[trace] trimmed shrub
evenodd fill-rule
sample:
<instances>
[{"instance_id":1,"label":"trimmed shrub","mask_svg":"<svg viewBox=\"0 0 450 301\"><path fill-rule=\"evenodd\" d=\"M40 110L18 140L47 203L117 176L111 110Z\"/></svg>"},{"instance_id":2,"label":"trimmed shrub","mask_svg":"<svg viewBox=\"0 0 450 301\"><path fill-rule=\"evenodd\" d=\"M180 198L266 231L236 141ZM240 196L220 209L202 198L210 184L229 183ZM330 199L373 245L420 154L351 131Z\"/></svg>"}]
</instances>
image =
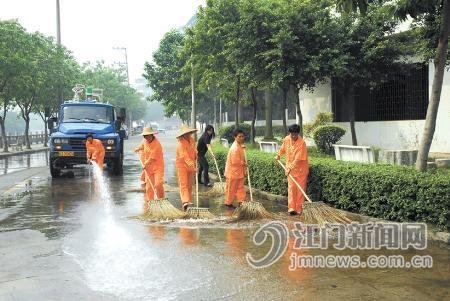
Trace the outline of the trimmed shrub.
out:
<instances>
[{"instance_id":1,"label":"trimmed shrub","mask_svg":"<svg viewBox=\"0 0 450 301\"><path fill-rule=\"evenodd\" d=\"M431 223L443 230L450 230L450 172L437 170L420 173L415 171L413 167L409 167L385 165L369 165L350 162L337 161L330 158L310 158L310 173L308 179L307 193L313 200L326 202L334 207L375 217L397 221L418 221ZM247 153L252 183L255 188L279 195L287 196L287 180L282 170L274 160L272 154L249 150ZM224 171L227 153L227 149L217 145L213 145L220 169Z\"/></svg>"},{"instance_id":2,"label":"trimmed shrub","mask_svg":"<svg viewBox=\"0 0 450 301\"><path fill-rule=\"evenodd\" d=\"M319 151L328 154L333 154L334 152L332 145L337 143L342 137L346 131L342 128L337 126L331 125L325 125L316 128L313 133L313 138L316 145Z\"/></svg>"},{"instance_id":3,"label":"trimmed shrub","mask_svg":"<svg viewBox=\"0 0 450 301\"><path fill-rule=\"evenodd\" d=\"M228 125L230 126L226 126L219 128L219 137L225 139L227 139L230 144L234 142L234 138L233 133L235 129L235 125ZM241 123L240 125L239 123L239 129L243 130L245 137L245 141L248 142L250 141L250 133L251 127L250 125L245 123Z\"/></svg>"},{"instance_id":4,"label":"trimmed shrub","mask_svg":"<svg viewBox=\"0 0 450 301\"><path fill-rule=\"evenodd\" d=\"M326 125L332 122L333 122L333 113L327 112L321 112L316 115L315 119L311 123L307 123L303 125L303 128L304 136L308 138L312 138L313 133L316 128L320 126Z\"/></svg>"}]
</instances>

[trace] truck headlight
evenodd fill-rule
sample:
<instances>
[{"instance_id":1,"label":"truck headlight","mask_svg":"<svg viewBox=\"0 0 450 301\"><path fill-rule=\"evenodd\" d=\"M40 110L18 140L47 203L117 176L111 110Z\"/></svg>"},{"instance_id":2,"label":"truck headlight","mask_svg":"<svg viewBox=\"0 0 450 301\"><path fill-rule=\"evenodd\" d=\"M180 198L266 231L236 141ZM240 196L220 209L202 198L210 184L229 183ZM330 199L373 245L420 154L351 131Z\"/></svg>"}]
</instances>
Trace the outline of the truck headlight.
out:
<instances>
[{"instance_id":1,"label":"truck headlight","mask_svg":"<svg viewBox=\"0 0 450 301\"><path fill-rule=\"evenodd\" d=\"M59 138L55 138L53 141L53 143L57 144L61 144L61 139Z\"/></svg>"},{"instance_id":2,"label":"truck headlight","mask_svg":"<svg viewBox=\"0 0 450 301\"><path fill-rule=\"evenodd\" d=\"M67 138L61 138L61 143L64 144L69 144L69 139Z\"/></svg>"},{"instance_id":3,"label":"truck headlight","mask_svg":"<svg viewBox=\"0 0 450 301\"><path fill-rule=\"evenodd\" d=\"M114 144L114 139L108 139L107 142L108 145L110 145Z\"/></svg>"}]
</instances>

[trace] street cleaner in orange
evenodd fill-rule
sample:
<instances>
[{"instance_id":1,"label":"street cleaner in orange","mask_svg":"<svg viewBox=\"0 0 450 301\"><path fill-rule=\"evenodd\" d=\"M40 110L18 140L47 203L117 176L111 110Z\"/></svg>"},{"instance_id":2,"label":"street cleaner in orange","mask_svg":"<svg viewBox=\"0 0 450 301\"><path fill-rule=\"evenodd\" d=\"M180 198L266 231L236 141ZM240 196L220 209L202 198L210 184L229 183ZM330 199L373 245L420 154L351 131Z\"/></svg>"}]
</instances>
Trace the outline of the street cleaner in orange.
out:
<instances>
[{"instance_id":1,"label":"street cleaner in orange","mask_svg":"<svg viewBox=\"0 0 450 301\"><path fill-rule=\"evenodd\" d=\"M306 143L300 135L300 129L299 125L295 124L289 127L289 135L284 138L283 143L277 155L276 155L275 160L279 160L282 155L286 155L286 169L285 173L288 178L288 212L292 215L300 214L302 211L302 206L305 198L303 194L292 179L288 176L291 175L298 182L304 191L306 191L307 180L309 172L309 169Z\"/></svg>"},{"instance_id":2,"label":"street cleaner in orange","mask_svg":"<svg viewBox=\"0 0 450 301\"><path fill-rule=\"evenodd\" d=\"M196 132L196 129L190 128L186 125L183 125L177 135L178 143L176 150L176 168L179 188L182 205L182 209L186 211L189 206L193 204L192 201L193 184L194 176L196 176L196 168L195 163L197 159L197 153L195 141L192 136L192 133Z\"/></svg>"},{"instance_id":3,"label":"street cleaner in orange","mask_svg":"<svg viewBox=\"0 0 450 301\"><path fill-rule=\"evenodd\" d=\"M147 209L148 202L155 199L160 199L164 198L164 163L162 146L158 139L155 136L156 132L150 127L145 127L142 134L143 140L140 145L135 148L135 152L139 154L143 170L141 174L141 181L147 184L146 187L146 207ZM157 195L155 196L151 184L155 188Z\"/></svg>"},{"instance_id":4,"label":"street cleaner in orange","mask_svg":"<svg viewBox=\"0 0 450 301\"><path fill-rule=\"evenodd\" d=\"M91 161L95 161L101 169L103 169L103 165L105 154L105 149L100 139L94 139L92 133L88 133L86 136L86 154L87 160L89 163Z\"/></svg>"},{"instance_id":5,"label":"street cleaner in orange","mask_svg":"<svg viewBox=\"0 0 450 301\"><path fill-rule=\"evenodd\" d=\"M226 187L226 202L225 204L227 208L231 209L235 208L233 204L234 200L237 199L239 206L245 201L246 195L244 184L246 173L246 167L244 151L244 143L245 137L243 131L239 129L236 129L233 134L235 140L231 146L227 156L227 160L225 169Z\"/></svg>"}]
</instances>

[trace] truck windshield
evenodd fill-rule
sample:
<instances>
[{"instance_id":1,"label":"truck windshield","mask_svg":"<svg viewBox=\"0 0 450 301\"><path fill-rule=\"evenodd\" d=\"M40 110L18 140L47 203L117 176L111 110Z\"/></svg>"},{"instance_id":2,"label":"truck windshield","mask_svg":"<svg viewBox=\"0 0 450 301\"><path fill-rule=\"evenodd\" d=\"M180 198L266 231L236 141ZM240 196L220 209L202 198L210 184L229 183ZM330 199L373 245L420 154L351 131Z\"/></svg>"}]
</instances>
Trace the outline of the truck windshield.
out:
<instances>
[{"instance_id":1,"label":"truck windshield","mask_svg":"<svg viewBox=\"0 0 450 301\"><path fill-rule=\"evenodd\" d=\"M96 106L82 106L76 105L78 106L65 106L63 110L63 118L62 122L84 122L105 123L110 123L112 119L112 108L108 107Z\"/></svg>"}]
</instances>

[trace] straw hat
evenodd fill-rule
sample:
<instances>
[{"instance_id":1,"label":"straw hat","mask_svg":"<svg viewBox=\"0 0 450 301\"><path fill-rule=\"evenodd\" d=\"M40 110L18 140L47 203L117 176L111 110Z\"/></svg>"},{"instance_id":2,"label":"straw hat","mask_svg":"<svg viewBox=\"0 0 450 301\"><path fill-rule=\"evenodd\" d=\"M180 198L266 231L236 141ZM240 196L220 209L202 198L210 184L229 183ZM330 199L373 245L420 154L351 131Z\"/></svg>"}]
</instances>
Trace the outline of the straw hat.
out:
<instances>
[{"instance_id":1,"label":"straw hat","mask_svg":"<svg viewBox=\"0 0 450 301\"><path fill-rule=\"evenodd\" d=\"M186 134L197 132L197 129L190 128L190 127L184 124L183 124L181 128L180 129L180 130L177 135L176 138L178 138Z\"/></svg>"},{"instance_id":2,"label":"straw hat","mask_svg":"<svg viewBox=\"0 0 450 301\"><path fill-rule=\"evenodd\" d=\"M142 136L151 135L157 134L156 130L155 132L151 127L144 127L142 134L141 134Z\"/></svg>"}]
</instances>

